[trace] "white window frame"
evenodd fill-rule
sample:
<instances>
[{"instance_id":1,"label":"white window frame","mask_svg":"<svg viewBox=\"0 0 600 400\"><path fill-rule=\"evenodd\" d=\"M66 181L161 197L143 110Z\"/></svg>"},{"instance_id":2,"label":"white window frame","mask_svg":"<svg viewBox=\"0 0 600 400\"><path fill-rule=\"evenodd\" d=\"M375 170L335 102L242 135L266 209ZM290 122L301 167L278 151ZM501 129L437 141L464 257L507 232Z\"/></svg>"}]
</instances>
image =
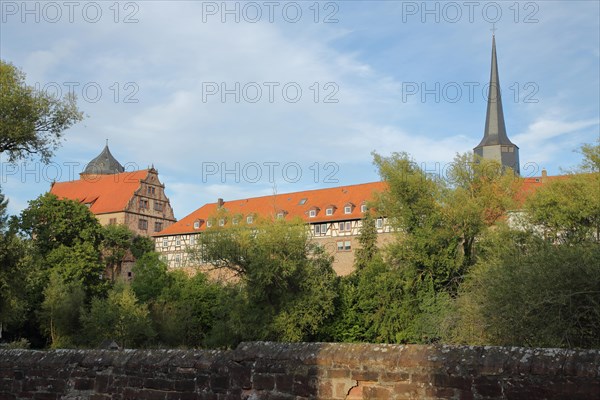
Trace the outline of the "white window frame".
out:
<instances>
[{"instance_id":1,"label":"white window frame","mask_svg":"<svg viewBox=\"0 0 600 400\"><path fill-rule=\"evenodd\" d=\"M377 218L376 223L376 228L378 229L382 229L383 227L383 218Z\"/></svg>"},{"instance_id":2,"label":"white window frame","mask_svg":"<svg viewBox=\"0 0 600 400\"><path fill-rule=\"evenodd\" d=\"M223 227L225 224L225 220L226 219L222 218L220 219L219 220L219 226Z\"/></svg>"},{"instance_id":3,"label":"white window frame","mask_svg":"<svg viewBox=\"0 0 600 400\"><path fill-rule=\"evenodd\" d=\"M168 247L169 240L167 239L169 238L163 238L162 245L162 247Z\"/></svg>"},{"instance_id":4,"label":"white window frame","mask_svg":"<svg viewBox=\"0 0 600 400\"><path fill-rule=\"evenodd\" d=\"M200 227L200 221L195 221L193 226L194 228L195 229L199 229Z\"/></svg>"},{"instance_id":5,"label":"white window frame","mask_svg":"<svg viewBox=\"0 0 600 400\"><path fill-rule=\"evenodd\" d=\"M327 208L326 211L326 215L329 216L333 215L333 208Z\"/></svg>"},{"instance_id":6,"label":"white window frame","mask_svg":"<svg viewBox=\"0 0 600 400\"><path fill-rule=\"evenodd\" d=\"M367 206L366 204L362 204L361 207L361 212L363 213L367 212Z\"/></svg>"},{"instance_id":7,"label":"white window frame","mask_svg":"<svg viewBox=\"0 0 600 400\"><path fill-rule=\"evenodd\" d=\"M352 212L352 206L348 205L344 207L344 214L351 214Z\"/></svg>"},{"instance_id":8,"label":"white window frame","mask_svg":"<svg viewBox=\"0 0 600 400\"><path fill-rule=\"evenodd\" d=\"M253 217L254 216L251 215L247 216L246 221L247 224L252 224L253 222Z\"/></svg>"},{"instance_id":9,"label":"white window frame","mask_svg":"<svg viewBox=\"0 0 600 400\"><path fill-rule=\"evenodd\" d=\"M316 217L316 210L314 209L310 210L309 211L309 218L313 218Z\"/></svg>"},{"instance_id":10,"label":"white window frame","mask_svg":"<svg viewBox=\"0 0 600 400\"><path fill-rule=\"evenodd\" d=\"M180 247L181 245L181 239L180 237L176 237L175 241L175 245L176 247Z\"/></svg>"},{"instance_id":11,"label":"white window frame","mask_svg":"<svg viewBox=\"0 0 600 400\"><path fill-rule=\"evenodd\" d=\"M208 220L210 221L207 221L207 227L210 227L208 228L212 227L212 221Z\"/></svg>"}]
</instances>

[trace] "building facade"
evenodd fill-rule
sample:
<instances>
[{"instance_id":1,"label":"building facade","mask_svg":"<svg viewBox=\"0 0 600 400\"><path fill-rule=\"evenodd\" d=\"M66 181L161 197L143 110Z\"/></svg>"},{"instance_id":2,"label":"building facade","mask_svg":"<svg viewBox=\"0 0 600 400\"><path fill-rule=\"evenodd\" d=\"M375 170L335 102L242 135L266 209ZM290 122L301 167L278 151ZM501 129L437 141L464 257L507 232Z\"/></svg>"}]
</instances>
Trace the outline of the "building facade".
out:
<instances>
[{"instance_id":1,"label":"building facade","mask_svg":"<svg viewBox=\"0 0 600 400\"><path fill-rule=\"evenodd\" d=\"M137 171L125 172L123 166L112 156L107 144L101 154L90 162L78 180L53 183L49 192L60 198L75 200L86 205L97 218L102 225L123 224L139 235L150 236L167 228L176 222L170 202L164 191L165 185L160 182L157 171L154 167Z\"/></svg>"},{"instance_id":2,"label":"building facade","mask_svg":"<svg viewBox=\"0 0 600 400\"><path fill-rule=\"evenodd\" d=\"M368 203L374 199L374 195L385 190L386 185L381 182L363 184L266 196L230 201L219 200L214 203L206 204L163 231L154 235L156 251L160 253L170 268L205 268L190 256L190 250L197 246L197 237L208 230L225 229L231 226L244 225L250 228L261 218L292 220L299 218L305 222L313 241L323 246L326 251L334 257L333 268L340 275L346 275L353 271L354 253L358 245L357 239L360 232L363 216L368 210ZM382 244L392 238L391 229L386 218L381 217L376 219L378 241Z\"/></svg>"}]
</instances>

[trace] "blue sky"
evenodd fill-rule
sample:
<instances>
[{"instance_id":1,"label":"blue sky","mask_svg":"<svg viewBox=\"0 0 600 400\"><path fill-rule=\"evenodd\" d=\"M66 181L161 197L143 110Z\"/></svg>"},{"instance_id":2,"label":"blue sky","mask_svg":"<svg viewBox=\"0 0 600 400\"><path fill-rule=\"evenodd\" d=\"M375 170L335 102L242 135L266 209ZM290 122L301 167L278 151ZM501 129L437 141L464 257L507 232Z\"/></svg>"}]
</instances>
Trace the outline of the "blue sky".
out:
<instances>
[{"instance_id":1,"label":"blue sky","mask_svg":"<svg viewBox=\"0 0 600 400\"><path fill-rule=\"evenodd\" d=\"M410 1L266 2L133 1L27 2L1 0L0 57L25 71L28 83L53 93L74 91L87 119L67 131L64 142L49 167L38 163L10 165L0 158L1 189L10 199L10 212L19 213L31 199L48 190L52 180L71 180L102 150L106 138L115 157L129 170L156 166L178 219L207 202L342 185L378 180L371 153L407 152L428 171L442 173L456 154L469 151L481 141L485 119L485 87L489 78L492 27L495 22L499 70L508 135L520 148L522 175L539 175L543 167L552 175L580 163L576 148L599 138L600 106L600 2L592 1L414 2Z\"/></svg>"}]
</instances>

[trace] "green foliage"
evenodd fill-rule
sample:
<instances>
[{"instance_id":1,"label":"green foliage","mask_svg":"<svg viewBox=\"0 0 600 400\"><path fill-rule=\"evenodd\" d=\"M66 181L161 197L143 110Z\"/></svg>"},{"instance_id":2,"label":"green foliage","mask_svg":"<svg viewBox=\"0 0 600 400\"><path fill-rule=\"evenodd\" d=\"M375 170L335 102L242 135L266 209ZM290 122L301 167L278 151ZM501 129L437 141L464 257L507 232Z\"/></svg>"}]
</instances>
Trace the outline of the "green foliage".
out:
<instances>
[{"instance_id":1,"label":"green foliage","mask_svg":"<svg viewBox=\"0 0 600 400\"><path fill-rule=\"evenodd\" d=\"M132 270L134 278L130 284L136 296L141 302L148 303L156 301L160 295L171 283L170 277L167 272L167 266L159 257L159 253L151 252L145 254L137 260Z\"/></svg>"},{"instance_id":2,"label":"green foliage","mask_svg":"<svg viewBox=\"0 0 600 400\"><path fill-rule=\"evenodd\" d=\"M122 261L127 252L131 247L134 234L126 225L108 225L101 228L102 241L101 244L101 250L104 262L106 263L111 274L111 280L113 280L120 275Z\"/></svg>"},{"instance_id":3,"label":"green foliage","mask_svg":"<svg viewBox=\"0 0 600 400\"><path fill-rule=\"evenodd\" d=\"M198 273L192 277L189 277L179 270L170 274L170 285L164 288L163 293L153 306L153 314L161 342L173 346L198 347L205 345L207 336L215 323L217 311L225 299L225 290L221 285L215 282L210 282L204 274Z\"/></svg>"},{"instance_id":4,"label":"green foliage","mask_svg":"<svg viewBox=\"0 0 600 400\"><path fill-rule=\"evenodd\" d=\"M550 181L540 188L526 201L525 208L527 215L526 220L533 224L541 229L545 237L551 240L565 243L586 241L591 240L600 241L600 172L590 174L570 175L562 179Z\"/></svg>"},{"instance_id":5,"label":"green foliage","mask_svg":"<svg viewBox=\"0 0 600 400\"><path fill-rule=\"evenodd\" d=\"M29 202L29 207L21 213L21 228L32 240L40 255L45 258L51 251L63 246L71 247L77 244L85 243L96 249L99 248L102 238L102 228L98 221L85 205L73 200L61 199L49 192Z\"/></svg>"},{"instance_id":6,"label":"green foliage","mask_svg":"<svg viewBox=\"0 0 600 400\"><path fill-rule=\"evenodd\" d=\"M50 278L49 284L44 291L44 300L41 306L40 318L44 327L45 332L50 336L52 348L71 347L74 345L77 334L81 328L80 318L84 303L85 294L82 285L77 281L64 281L62 277L57 273L53 273Z\"/></svg>"},{"instance_id":7,"label":"green foliage","mask_svg":"<svg viewBox=\"0 0 600 400\"><path fill-rule=\"evenodd\" d=\"M227 338L211 336L210 341L216 345L232 346L239 340L308 340L334 311L333 302L335 295L335 275L331 267L331 258L310 241L305 225L300 221L290 223L282 221L264 221L256 224L253 229L245 227L211 230L200 237L196 256L218 268L225 268L240 278L235 309L219 322L227 327L216 327L214 332L228 332Z\"/></svg>"},{"instance_id":8,"label":"green foliage","mask_svg":"<svg viewBox=\"0 0 600 400\"><path fill-rule=\"evenodd\" d=\"M0 338L3 330L11 330L19 325L24 321L26 304L22 286L25 275L24 267L22 261L25 255L26 246L23 242L8 225L8 216L6 211L8 200L5 200L4 196L0 191L0 326Z\"/></svg>"},{"instance_id":9,"label":"green foliage","mask_svg":"<svg viewBox=\"0 0 600 400\"><path fill-rule=\"evenodd\" d=\"M565 245L555 245L539 238L535 234L500 231L485 240L488 249L483 260L473 270L461 291L457 304L457 317L450 330L449 339L458 343L547 347L599 347L600 315L600 245L588 242Z\"/></svg>"},{"instance_id":10,"label":"green foliage","mask_svg":"<svg viewBox=\"0 0 600 400\"><path fill-rule=\"evenodd\" d=\"M90 346L95 347L106 339L114 339L122 348L133 347L140 347L149 343L155 335L150 318L148 308L145 304L140 304L130 286L122 282L118 282L108 293L108 298L104 299L98 298L93 298L89 313L83 315L84 334Z\"/></svg>"},{"instance_id":11,"label":"green foliage","mask_svg":"<svg viewBox=\"0 0 600 400\"><path fill-rule=\"evenodd\" d=\"M59 144L64 130L83 119L83 113L77 109L75 96L69 93L62 99L55 98L26 84L24 73L10 63L0 60L0 153L7 152L10 163L22 158L31 158L34 154L38 154L43 162L48 162Z\"/></svg>"}]
</instances>

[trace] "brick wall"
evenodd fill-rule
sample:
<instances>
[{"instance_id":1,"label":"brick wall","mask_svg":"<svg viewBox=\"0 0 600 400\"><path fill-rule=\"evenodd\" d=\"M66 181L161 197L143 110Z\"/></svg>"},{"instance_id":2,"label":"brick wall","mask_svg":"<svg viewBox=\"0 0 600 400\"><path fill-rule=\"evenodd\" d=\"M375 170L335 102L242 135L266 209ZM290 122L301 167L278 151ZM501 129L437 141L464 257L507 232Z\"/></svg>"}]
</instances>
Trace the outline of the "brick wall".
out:
<instances>
[{"instance_id":1,"label":"brick wall","mask_svg":"<svg viewBox=\"0 0 600 400\"><path fill-rule=\"evenodd\" d=\"M0 399L163 399L305 399L505 399L526 400L549 399L587 400L600 398L600 350L525 349L521 348L351 344L319 344L241 343L236 350L226 351L192 350L128 350L124 351L80 350L41 351L19 350L0 350Z\"/></svg>"}]
</instances>

